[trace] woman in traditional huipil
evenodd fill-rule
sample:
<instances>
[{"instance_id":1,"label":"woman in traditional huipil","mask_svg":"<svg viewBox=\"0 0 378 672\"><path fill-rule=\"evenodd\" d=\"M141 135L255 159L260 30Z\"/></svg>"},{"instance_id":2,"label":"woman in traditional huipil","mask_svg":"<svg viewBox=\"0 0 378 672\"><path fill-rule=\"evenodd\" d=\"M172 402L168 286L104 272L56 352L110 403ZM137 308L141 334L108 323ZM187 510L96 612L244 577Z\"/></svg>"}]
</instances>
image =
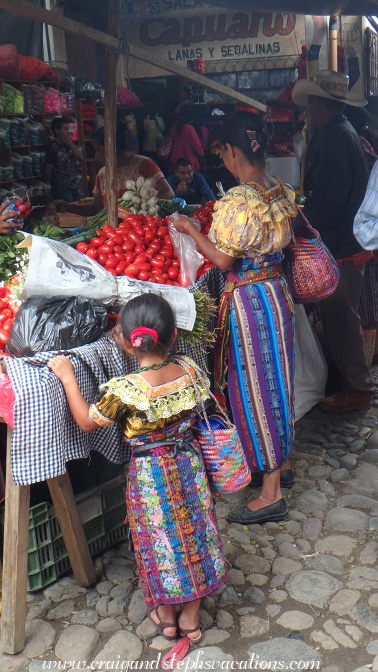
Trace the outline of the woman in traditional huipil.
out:
<instances>
[{"instance_id":1,"label":"woman in traditional huipil","mask_svg":"<svg viewBox=\"0 0 378 672\"><path fill-rule=\"evenodd\" d=\"M221 144L224 163L240 184L230 190L215 206L212 227L207 239L197 230L189 218L182 216L175 221L176 228L192 236L200 250L217 266L228 273L218 323L219 330L215 356L216 364L215 376L216 390L221 398L226 384L234 421L238 429L251 472L263 472L262 487L257 498L232 510L229 519L234 522L250 524L283 519L287 513L287 506L281 492L280 476L286 482L292 478L292 472L288 470L287 460L293 440L294 406L293 383L293 336L294 314L293 303L282 268L282 250L289 243L291 236L290 220L296 216L293 192L265 171L265 154L268 138L263 121L254 113L240 112L231 116L221 129Z\"/></svg>"}]
</instances>

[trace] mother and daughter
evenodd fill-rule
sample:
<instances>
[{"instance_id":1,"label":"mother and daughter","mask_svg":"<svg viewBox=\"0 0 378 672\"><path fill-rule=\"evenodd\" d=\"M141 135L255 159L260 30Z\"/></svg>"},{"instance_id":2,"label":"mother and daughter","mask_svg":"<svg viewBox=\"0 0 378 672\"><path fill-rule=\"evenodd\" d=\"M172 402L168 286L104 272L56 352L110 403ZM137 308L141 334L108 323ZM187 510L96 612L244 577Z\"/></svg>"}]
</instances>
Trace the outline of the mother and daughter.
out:
<instances>
[{"instance_id":1,"label":"mother and daughter","mask_svg":"<svg viewBox=\"0 0 378 672\"><path fill-rule=\"evenodd\" d=\"M153 294L145 294L128 302L120 311L117 342L121 350L138 359L140 367L131 374L114 378L101 387L95 402L90 407L81 394L70 360L61 354L50 359L49 366L62 382L73 417L85 432L117 422L121 423L132 450L126 493L127 514L142 586L150 616L166 639L186 636L192 643L201 641L201 629L197 618L201 599L221 586L226 578L226 564L222 550L213 501L199 447L193 431L202 408L213 404L208 378L189 357L172 355L177 334L173 311L165 299ZM255 476L263 472L261 492L257 498L231 512L228 520L248 524L283 519L288 511L280 490L280 471L287 468L287 458L293 438L293 305L281 267L282 249L290 240L290 218L295 215L290 191L264 171L264 154L267 138L261 119L250 113L235 113L222 128L223 155L226 166L239 181L240 186L230 190L217 205L209 238L203 237L186 217L179 217L175 227L193 237L198 247L211 261L229 272L219 322L216 381L221 394L227 381L231 408L248 461Z\"/></svg>"}]
</instances>

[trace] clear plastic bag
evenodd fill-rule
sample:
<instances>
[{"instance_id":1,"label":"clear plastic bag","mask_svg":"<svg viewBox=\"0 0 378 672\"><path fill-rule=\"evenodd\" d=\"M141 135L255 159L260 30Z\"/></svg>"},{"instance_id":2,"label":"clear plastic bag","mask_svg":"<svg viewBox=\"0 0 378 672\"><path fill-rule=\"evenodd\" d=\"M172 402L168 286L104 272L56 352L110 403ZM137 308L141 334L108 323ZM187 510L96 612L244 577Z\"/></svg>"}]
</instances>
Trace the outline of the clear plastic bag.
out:
<instances>
[{"instance_id":1,"label":"clear plastic bag","mask_svg":"<svg viewBox=\"0 0 378 672\"><path fill-rule=\"evenodd\" d=\"M10 378L7 374L0 373L0 413L4 419L7 425L11 427L12 431L14 428L14 421L13 417L15 398L14 390L13 389Z\"/></svg>"},{"instance_id":2,"label":"clear plastic bag","mask_svg":"<svg viewBox=\"0 0 378 672\"><path fill-rule=\"evenodd\" d=\"M204 256L197 251L195 242L190 235L176 231L174 224L175 220L182 215L176 212L169 216L169 233L172 243L180 262L180 272L182 280L181 284L185 287L191 286L195 281L198 268L204 263ZM198 230L200 229L199 223L192 218L191 221Z\"/></svg>"}]
</instances>

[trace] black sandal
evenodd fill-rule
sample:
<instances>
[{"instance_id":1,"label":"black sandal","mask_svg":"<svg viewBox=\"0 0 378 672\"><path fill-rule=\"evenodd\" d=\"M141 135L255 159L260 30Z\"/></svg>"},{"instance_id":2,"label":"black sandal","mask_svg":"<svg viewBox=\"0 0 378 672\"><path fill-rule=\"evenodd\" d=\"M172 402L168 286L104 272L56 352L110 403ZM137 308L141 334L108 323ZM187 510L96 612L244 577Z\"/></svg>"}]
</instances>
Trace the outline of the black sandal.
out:
<instances>
[{"instance_id":1,"label":"black sandal","mask_svg":"<svg viewBox=\"0 0 378 672\"><path fill-rule=\"evenodd\" d=\"M155 607L149 614L149 617L156 626L159 632L166 640L171 641L177 639L177 632L170 634L164 632L165 628L177 627L177 622L174 623L164 622L161 620L158 612L159 607ZM157 623L153 620L152 615L154 611L156 615L159 623Z\"/></svg>"},{"instance_id":2,"label":"black sandal","mask_svg":"<svg viewBox=\"0 0 378 672\"><path fill-rule=\"evenodd\" d=\"M184 637L199 630L200 632L199 636L197 638L193 638L187 637L190 643L195 644L197 644L201 641L202 637L202 631L201 627L199 623L198 622L196 627L191 629L181 629L179 626L179 631L180 637Z\"/></svg>"}]
</instances>

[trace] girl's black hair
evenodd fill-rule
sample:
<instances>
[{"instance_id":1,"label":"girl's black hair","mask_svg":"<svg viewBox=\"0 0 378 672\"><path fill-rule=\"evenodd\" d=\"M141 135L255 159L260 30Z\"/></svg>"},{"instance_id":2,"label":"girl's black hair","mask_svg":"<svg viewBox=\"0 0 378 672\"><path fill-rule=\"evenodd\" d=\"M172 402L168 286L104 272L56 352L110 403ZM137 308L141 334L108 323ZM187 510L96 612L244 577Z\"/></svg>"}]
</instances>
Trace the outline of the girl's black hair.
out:
<instances>
[{"instance_id":1,"label":"girl's black hair","mask_svg":"<svg viewBox=\"0 0 378 672\"><path fill-rule=\"evenodd\" d=\"M252 112L243 111L236 112L226 119L219 132L219 138L222 145L228 144L237 148L242 151L251 163L258 163L263 165L265 161L265 154L268 144L268 133L264 122L261 116ZM256 150L257 146L251 138L251 133L259 146Z\"/></svg>"},{"instance_id":2,"label":"girl's black hair","mask_svg":"<svg viewBox=\"0 0 378 672\"><path fill-rule=\"evenodd\" d=\"M123 124L118 122L116 126L116 148L118 152L127 151L127 145L125 133L125 128ZM92 133L92 140L97 144L101 146L105 146L105 136L104 127L101 127Z\"/></svg>"},{"instance_id":3,"label":"girl's black hair","mask_svg":"<svg viewBox=\"0 0 378 672\"><path fill-rule=\"evenodd\" d=\"M126 339L130 340L131 333L138 327L145 327L155 330L158 335L158 340L155 346L153 337L148 334L141 335L141 345L137 348L142 352L150 352L160 345L165 351L170 346L175 326L175 319L173 311L169 303L164 299L158 295L153 293L146 293L132 299L125 305L121 309L118 322L119 323L121 332Z\"/></svg>"}]
</instances>

